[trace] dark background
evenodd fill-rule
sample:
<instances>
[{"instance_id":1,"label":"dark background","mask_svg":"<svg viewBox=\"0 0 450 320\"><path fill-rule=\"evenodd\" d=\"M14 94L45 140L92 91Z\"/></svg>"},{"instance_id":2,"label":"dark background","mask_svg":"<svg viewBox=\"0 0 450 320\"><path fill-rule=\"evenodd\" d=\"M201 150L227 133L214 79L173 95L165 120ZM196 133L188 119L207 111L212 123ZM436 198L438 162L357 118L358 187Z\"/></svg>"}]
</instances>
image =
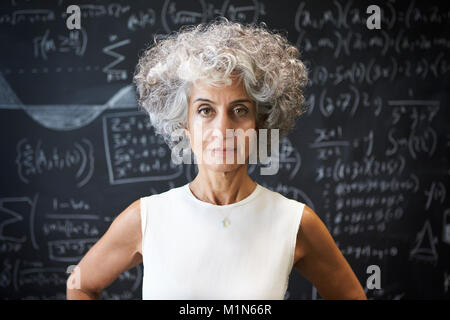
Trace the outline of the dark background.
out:
<instances>
[{"instance_id":1,"label":"dark background","mask_svg":"<svg viewBox=\"0 0 450 320\"><path fill-rule=\"evenodd\" d=\"M282 140L280 172L275 176L260 176L258 168L249 167L252 177L262 185L307 204L321 217L371 299L448 299L450 295L450 255L449 154L450 142L449 109L449 8L440 1L294 1L244 0L222 1L28 1L2 1L0 12L0 132L1 136L0 179L0 297L4 299L65 299L66 268L75 264L102 235L117 215L136 199L185 184L196 175L194 166L171 166L169 150L160 137L155 137L145 115L138 111L131 79L139 56L157 34L167 34L185 24L196 24L221 16L243 22L266 22L269 28L282 32L301 50L301 57L308 66L311 81L305 91L309 110L298 120L296 130ZM103 294L103 299L141 299L142 270L140 266L122 274ZM320 299L313 286L293 270L285 299ZM65 9L71 4L80 5L82 30L67 30ZM370 30L366 27L367 7L372 4L381 6L381 30ZM381 273L381 289L367 289L369 265L378 265Z\"/></svg>"}]
</instances>

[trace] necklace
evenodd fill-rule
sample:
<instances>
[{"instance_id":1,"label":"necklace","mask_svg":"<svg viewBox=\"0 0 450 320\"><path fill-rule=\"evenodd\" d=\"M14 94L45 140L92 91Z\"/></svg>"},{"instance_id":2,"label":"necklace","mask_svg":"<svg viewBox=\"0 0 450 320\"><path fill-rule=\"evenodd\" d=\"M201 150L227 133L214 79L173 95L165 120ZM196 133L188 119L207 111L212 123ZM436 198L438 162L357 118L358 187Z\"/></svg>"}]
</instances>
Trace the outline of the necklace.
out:
<instances>
[{"instance_id":1,"label":"necklace","mask_svg":"<svg viewBox=\"0 0 450 320\"><path fill-rule=\"evenodd\" d=\"M229 218L230 213L226 217L221 220L222 227L227 228L229 228L231 224L231 220ZM189 184L186 185L186 186L189 193L192 197L198 201L204 202L203 201L196 197L192 191L191 190L189 186ZM247 197L246 199L250 197L251 195L255 194L255 191L258 186L259 185L257 185L253 192L248 196Z\"/></svg>"},{"instance_id":2,"label":"necklace","mask_svg":"<svg viewBox=\"0 0 450 320\"><path fill-rule=\"evenodd\" d=\"M227 217L225 217L222 221L222 226L225 228L229 227L229 226L231 223L230 219Z\"/></svg>"},{"instance_id":3,"label":"necklace","mask_svg":"<svg viewBox=\"0 0 450 320\"><path fill-rule=\"evenodd\" d=\"M228 216L227 216L221 221L222 227L227 228L231 225L231 222ZM190 189L189 185L187 185L188 192L196 199L199 201L203 201L199 199L193 194L193 193Z\"/></svg>"}]
</instances>

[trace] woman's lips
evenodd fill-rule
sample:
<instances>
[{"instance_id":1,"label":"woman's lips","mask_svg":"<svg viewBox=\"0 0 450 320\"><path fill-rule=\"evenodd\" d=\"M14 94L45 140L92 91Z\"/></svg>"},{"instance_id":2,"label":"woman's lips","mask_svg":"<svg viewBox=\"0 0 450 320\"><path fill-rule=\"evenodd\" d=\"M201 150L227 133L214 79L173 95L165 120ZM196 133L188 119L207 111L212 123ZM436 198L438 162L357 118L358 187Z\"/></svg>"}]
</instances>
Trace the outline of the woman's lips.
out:
<instances>
[{"instance_id":1,"label":"woman's lips","mask_svg":"<svg viewBox=\"0 0 450 320\"><path fill-rule=\"evenodd\" d=\"M237 150L234 148L214 148L209 150L215 153L220 153L225 154L229 152L234 152Z\"/></svg>"}]
</instances>

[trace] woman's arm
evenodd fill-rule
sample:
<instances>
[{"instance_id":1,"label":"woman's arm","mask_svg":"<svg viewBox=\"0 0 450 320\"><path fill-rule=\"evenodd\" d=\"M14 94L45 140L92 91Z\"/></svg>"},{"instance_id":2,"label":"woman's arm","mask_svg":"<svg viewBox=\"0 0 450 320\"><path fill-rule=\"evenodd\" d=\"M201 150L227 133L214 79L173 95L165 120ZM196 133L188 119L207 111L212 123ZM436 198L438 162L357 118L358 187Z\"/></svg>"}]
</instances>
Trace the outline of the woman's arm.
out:
<instances>
[{"instance_id":1,"label":"woman's arm","mask_svg":"<svg viewBox=\"0 0 450 320\"><path fill-rule=\"evenodd\" d=\"M313 210L305 205L301 222L297 237L297 242L296 251L300 259L295 263L294 268L314 285L322 298L326 299L367 299L364 291L359 281L345 258L335 243L331 235L324 224Z\"/></svg>"},{"instance_id":2,"label":"woman's arm","mask_svg":"<svg viewBox=\"0 0 450 320\"><path fill-rule=\"evenodd\" d=\"M141 242L142 238L140 212L140 200L136 200L117 217L116 217L107 231L86 254L81 260L68 279L66 289L67 299L99 299L102 291L114 281L121 273L138 265L142 262L142 253Z\"/></svg>"}]
</instances>

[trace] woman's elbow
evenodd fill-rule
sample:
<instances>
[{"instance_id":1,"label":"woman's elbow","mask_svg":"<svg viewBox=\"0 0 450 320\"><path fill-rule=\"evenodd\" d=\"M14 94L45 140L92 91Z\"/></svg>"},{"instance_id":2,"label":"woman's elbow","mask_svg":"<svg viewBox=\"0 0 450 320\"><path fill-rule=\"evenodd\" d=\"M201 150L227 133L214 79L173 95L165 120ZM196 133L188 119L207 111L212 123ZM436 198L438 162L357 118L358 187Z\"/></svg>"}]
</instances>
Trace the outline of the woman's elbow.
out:
<instances>
[{"instance_id":1,"label":"woman's elbow","mask_svg":"<svg viewBox=\"0 0 450 320\"><path fill-rule=\"evenodd\" d=\"M81 289L77 289L71 288L67 286L66 289L66 299L69 300L99 300L101 296L101 292L95 292Z\"/></svg>"},{"instance_id":2,"label":"woman's elbow","mask_svg":"<svg viewBox=\"0 0 450 320\"><path fill-rule=\"evenodd\" d=\"M91 290L81 287L81 280L79 276L79 272L76 270L74 270L69 277L66 282L66 300L99 300L101 295L101 290Z\"/></svg>"}]
</instances>

